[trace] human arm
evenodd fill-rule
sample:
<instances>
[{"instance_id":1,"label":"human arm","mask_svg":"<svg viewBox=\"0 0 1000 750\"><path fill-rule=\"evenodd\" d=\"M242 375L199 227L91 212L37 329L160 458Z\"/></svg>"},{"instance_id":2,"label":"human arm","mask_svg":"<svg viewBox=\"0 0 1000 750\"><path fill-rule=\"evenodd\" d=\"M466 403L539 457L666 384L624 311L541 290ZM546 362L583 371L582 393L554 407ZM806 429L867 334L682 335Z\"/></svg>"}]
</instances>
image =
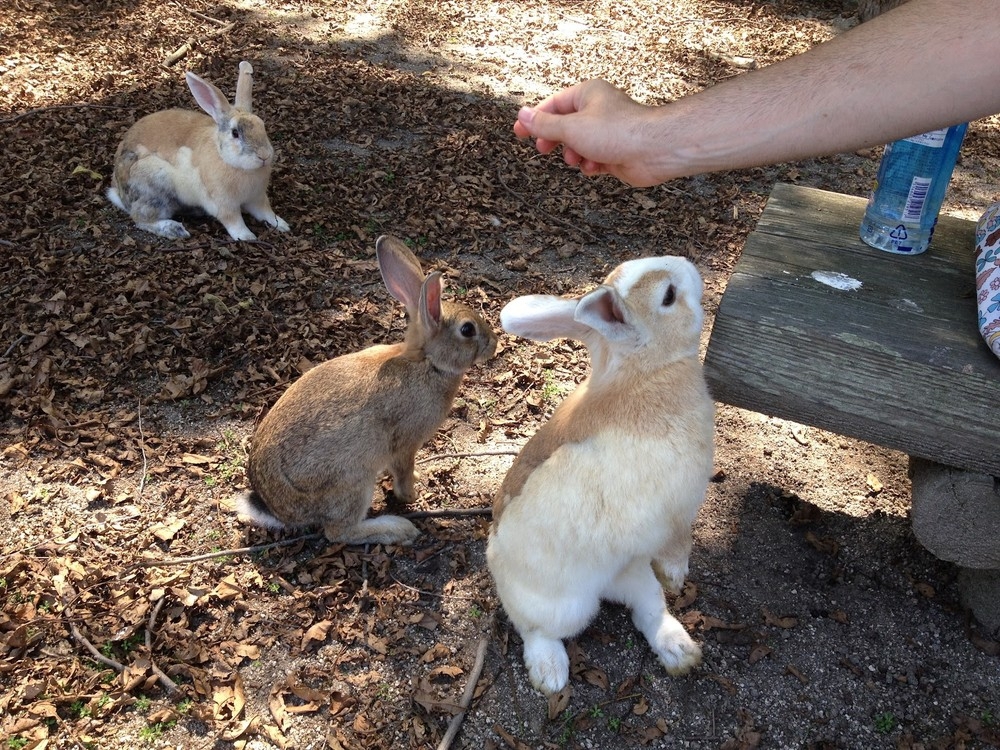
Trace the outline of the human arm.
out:
<instances>
[{"instance_id":1,"label":"human arm","mask_svg":"<svg viewBox=\"0 0 1000 750\"><path fill-rule=\"evenodd\" d=\"M1000 15L993 0L913 0L800 54L661 106L642 106L605 81L589 81L560 91L532 108L523 107L513 128L519 137L534 137L540 153L549 153L562 144L565 161L589 175L607 173L635 186L648 186L681 176L802 159L863 148L1000 112Z\"/></svg>"}]
</instances>

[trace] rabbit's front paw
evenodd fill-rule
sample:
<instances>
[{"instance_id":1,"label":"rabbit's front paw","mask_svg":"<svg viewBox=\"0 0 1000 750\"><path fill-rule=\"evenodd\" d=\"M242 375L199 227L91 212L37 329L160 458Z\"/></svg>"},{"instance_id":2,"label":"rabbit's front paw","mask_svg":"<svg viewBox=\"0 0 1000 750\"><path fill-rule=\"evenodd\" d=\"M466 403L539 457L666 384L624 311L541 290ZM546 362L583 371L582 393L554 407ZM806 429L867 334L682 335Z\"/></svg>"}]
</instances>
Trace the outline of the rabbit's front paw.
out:
<instances>
[{"instance_id":1,"label":"rabbit's front paw","mask_svg":"<svg viewBox=\"0 0 1000 750\"><path fill-rule=\"evenodd\" d=\"M243 230L229 231L230 236L233 240L240 241L253 241L257 239L256 235L248 228L244 227Z\"/></svg>"},{"instance_id":2,"label":"rabbit's front paw","mask_svg":"<svg viewBox=\"0 0 1000 750\"><path fill-rule=\"evenodd\" d=\"M275 215L272 221L266 222L273 227L282 232L286 232L290 231L290 227L286 221L279 216Z\"/></svg>"},{"instance_id":3,"label":"rabbit's front paw","mask_svg":"<svg viewBox=\"0 0 1000 750\"><path fill-rule=\"evenodd\" d=\"M241 216L234 218L230 217L224 222L220 216L220 221L222 222L231 238L237 241L252 241L257 239L256 235L247 227Z\"/></svg>"},{"instance_id":4,"label":"rabbit's front paw","mask_svg":"<svg viewBox=\"0 0 1000 750\"><path fill-rule=\"evenodd\" d=\"M551 695L563 689L569 681L569 658L564 646L560 640L549 638L535 634L524 638L524 660L531 684L544 695Z\"/></svg>"}]
</instances>

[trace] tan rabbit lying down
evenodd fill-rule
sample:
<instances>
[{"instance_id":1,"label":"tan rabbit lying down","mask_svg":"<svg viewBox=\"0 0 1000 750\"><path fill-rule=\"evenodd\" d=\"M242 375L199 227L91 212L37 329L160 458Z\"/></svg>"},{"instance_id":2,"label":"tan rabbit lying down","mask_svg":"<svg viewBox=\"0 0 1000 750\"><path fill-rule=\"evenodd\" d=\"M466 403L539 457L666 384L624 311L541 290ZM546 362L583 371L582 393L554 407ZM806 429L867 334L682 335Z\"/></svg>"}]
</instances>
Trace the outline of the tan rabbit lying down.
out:
<instances>
[{"instance_id":1,"label":"tan rabbit lying down","mask_svg":"<svg viewBox=\"0 0 1000 750\"><path fill-rule=\"evenodd\" d=\"M409 520L389 514L367 519L376 480L384 470L392 474L394 495L407 504L414 500L414 456L446 418L467 369L493 356L498 340L486 321L465 305L442 301L443 277L436 271L425 278L418 261L401 241L384 235L375 243L378 262L386 287L407 309L409 320L404 342L372 347L324 362L308 371L285 392L262 421L253 438L247 469L252 491L237 499L238 510L262 525L273 527L321 525L328 540L352 543L407 543L419 533Z\"/></svg>"},{"instance_id":2,"label":"tan rabbit lying down","mask_svg":"<svg viewBox=\"0 0 1000 750\"><path fill-rule=\"evenodd\" d=\"M682 674L700 662L700 648L667 609L659 578L678 592L688 571L692 523L704 497L713 466L714 403L708 392L698 356L703 314L701 306L702 281L694 265L679 257L661 257L629 261L615 269L598 289L578 299L539 295L516 298L500 314L505 331L537 340L567 337L586 343L593 364L590 376L565 400L518 454L495 497L486 559L502 604L524 642L524 659L532 685L548 695L567 685L570 661L561 640L579 634L597 614L602 599L622 603L631 608L633 621L670 674Z\"/></svg>"},{"instance_id":3,"label":"tan rabbit lying down","mask_svg":"<svg viewBox=\"0 0 1000 750\"><path fill-rule=\"evenodd\" d=\"M242 211L284 232L290 226L273 211L266 194L275 154L261 119L252 113L252 66L246 61L240 63L235 102L233 107L218 88L191 72L186 73L187 83L196 100L208 115L189 110L174 109L153 113L142 118L127 131L116 152L112 184L106 193L110 201L129 214L139 228L164 237L185 238L190 234L173 216L184 213L203 213L218 219L234 240L253 240L257 237L245 224Z\"/></svg>"}]
</instances>

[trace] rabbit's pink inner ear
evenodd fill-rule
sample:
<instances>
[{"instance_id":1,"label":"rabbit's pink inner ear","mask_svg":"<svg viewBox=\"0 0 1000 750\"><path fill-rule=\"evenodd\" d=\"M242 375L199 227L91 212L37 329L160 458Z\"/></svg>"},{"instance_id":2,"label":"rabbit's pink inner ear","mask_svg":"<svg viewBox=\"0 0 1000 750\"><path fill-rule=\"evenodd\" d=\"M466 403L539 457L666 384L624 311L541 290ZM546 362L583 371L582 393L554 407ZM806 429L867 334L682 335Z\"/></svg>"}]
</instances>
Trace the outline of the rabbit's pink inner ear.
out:
<instances>
[{"instance_id":1,"label":"rabbit's pink inner ear","mask_svg":"<svg viewBox=\"0 0 1000 750\"><path fill-rule=\"evenodd\" d=\"M222 124L231 108L228 102L219 90L212 84L202 79L193 73L189 72L185 74L187 83L194 97L201 108L212 117L217 124Z\"/></svg>"},{"instance_id":2,"label":"rabbit's pink inner ear","mask_svg":"<svg viewBox=\"0 0 1000 750\"><path fill-rule=\"evenodd\" d=\"M582 298L575 312L575 320L585 324L597 331L607 339L614 339L621 338L630 326L626 321L621 302L616 292L610 287L602 286Z\"/></svg>"},{"instance_id":3,"label":"rabbit's pink inner ear","mask_svg":"<svg viewBox=\"0 0 1000 750\"><path fill-rule=\"evenodd\" d=\"M421 291L421 312L425 320L425 324L434 329L440 327L442 312L441 303L443 287L443 278L440 272L434 272L427 277L423 284Z\"/></svg>"}]
</instances>

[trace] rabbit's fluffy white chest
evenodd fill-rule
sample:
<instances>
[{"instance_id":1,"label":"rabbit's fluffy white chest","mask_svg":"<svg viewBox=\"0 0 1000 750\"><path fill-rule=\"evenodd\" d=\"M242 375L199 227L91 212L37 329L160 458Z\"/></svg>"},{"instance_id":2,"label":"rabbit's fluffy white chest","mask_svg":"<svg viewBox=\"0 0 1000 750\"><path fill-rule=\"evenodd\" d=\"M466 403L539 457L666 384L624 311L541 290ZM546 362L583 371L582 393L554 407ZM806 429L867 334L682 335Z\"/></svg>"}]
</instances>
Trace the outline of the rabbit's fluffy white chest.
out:
<instances>
[{"instance_id":1,"label":"rabbit's fluffy white chest","mask_svg":"<svg viewBox=\"0 0 1000 750\"><path fill-rule=\"evenodd\" d=\"M612 429L575 443L563 444L532 473L516 498L511 498L489 542L505 565L515 565L525 571L540 589L559 590L571 582L578 588L586 577L599 594L618 573L637 559L652 559L680 532L689 534L690 525L702 502L711 466L710 454L704 461L687 453L683 455L667 441L653 437L628 435Z\"/></svg>"}]
</instances>

